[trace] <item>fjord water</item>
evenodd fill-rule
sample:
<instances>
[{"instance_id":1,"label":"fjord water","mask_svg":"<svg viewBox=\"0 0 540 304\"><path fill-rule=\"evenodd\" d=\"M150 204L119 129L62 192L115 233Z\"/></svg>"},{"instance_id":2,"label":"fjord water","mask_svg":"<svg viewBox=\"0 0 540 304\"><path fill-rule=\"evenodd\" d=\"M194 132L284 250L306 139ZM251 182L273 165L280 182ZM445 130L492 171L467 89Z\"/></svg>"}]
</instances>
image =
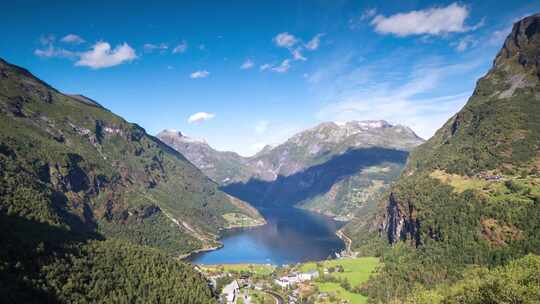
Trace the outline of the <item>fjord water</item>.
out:
<instances>
[{"instance_id":1,"label":"fjord water","mask_svg":"<svg viewBox=\"0 0 540 304\"><path fill-rule=\"evenodd\" d=\"M245 263L266 263L278 265L295 263L313 260L321 260L334 255L334 253L343 250L344 244L334 233L344 224L322 215L294 208L272 208L259 210L264 216L267 221L266 225L254 228L227 232L221 240L224 246L218 250L201 253L191 257L191 261L196 264L222 264Z\"/></svg>"}]
</instances>

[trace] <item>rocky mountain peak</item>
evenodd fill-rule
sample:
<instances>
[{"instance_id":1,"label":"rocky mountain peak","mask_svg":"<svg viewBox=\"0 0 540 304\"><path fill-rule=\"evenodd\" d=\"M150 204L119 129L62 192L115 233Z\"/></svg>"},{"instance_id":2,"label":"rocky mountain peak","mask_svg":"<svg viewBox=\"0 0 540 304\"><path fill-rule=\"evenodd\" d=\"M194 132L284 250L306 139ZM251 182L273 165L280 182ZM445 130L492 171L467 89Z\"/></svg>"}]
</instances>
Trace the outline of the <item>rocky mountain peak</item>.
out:
<instances>
[{"instance_id":1,"label":"rocky mountain peak","mask_svg":"<svg viewBox=\"0 0 540 304\"><path fill-rule=\"evenodd\" d=\"M540 64L540 14L536 14L525 18L514 24L512 31L506 39L502 48L495 60L495 65L498 66L510 59L516 56L519 63L524 66L530 66L538 68Z\"/></svg>"}]
</instances>

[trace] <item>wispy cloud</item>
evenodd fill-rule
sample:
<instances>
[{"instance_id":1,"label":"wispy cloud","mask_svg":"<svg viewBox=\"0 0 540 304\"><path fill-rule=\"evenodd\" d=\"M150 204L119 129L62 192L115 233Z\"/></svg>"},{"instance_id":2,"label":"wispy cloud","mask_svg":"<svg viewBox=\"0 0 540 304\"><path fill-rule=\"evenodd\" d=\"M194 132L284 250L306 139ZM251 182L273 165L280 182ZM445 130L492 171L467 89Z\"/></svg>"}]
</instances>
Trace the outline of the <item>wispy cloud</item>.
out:
<instances>
[{"instance_id":1,"label":"wispy cloud","mask_svg":"<svg viewBox=\"0 0 540 304\"><path fill-rule=\"evenodd\" d=\"M336 71L327 78L327 85L331 87L327 97L329 101L317 113L317 119L339 121L371 119L382 119L410 126L422 137L428 138L453 114L463 106L472 92L465 90L458 90L445 86L450 78L473 74L483 64L483 60L474 60L462 63L445 63L443 59L431 58L415 64L408 70L381 69L380 63L376 62L356 68L349 68L347 61L335 67ZM433 92L442 92L438 94Z\"/></svg>"},{"instance_id":2,"label":"wispy cloud","mask_svg":"<svg viewBox=\"0 0 540 304\"><path fill-rule=\"evenodd\" d=\"M242 64L240 67L240 69L250 69L254 67L255 65L255 63L250 59L246 59Z\"/></svg>"},{"instance_id":3,"label":"wispy cloud","mask_svg":"<svg viewBox=\"0 0 540 304\"><path fill-rule=\"evenodd\" d=\"M68 34L61 39L61 41L65 43L76 44L80 44L85 42L85 40L79 36L75 34Z\"/></svg>"},{"instance_id":4,"label":"wispy cloud","mask_svg":"<svg viewBox=\"0 0 540 304\"><path fill-rule=\"evenodd\" d=\"M273 66L270 64L267 63L260 65L259 69L262 71L264 71L269 69Z\"/></svg>"},{"instance_id":5,"label":"wispy cloud","mask_svg":"<svg viewBox=\"0 0 540 304\"><path fill-rule=\"evenodd\" d=\"M392 34L401 37L412 35L442 35L455 32L465 32L473 30L482 25L482 23L472 26L466 26L465 21L469 16L469 7L457 3L453 3L445 7L437 7L395 14L387 17L383 15L378 15L370 22L374 27L376 32L383 34Z\"/></svg>"},{"instance_id":6,"label":"wispy cloud","mask_svg":"<svg viewBox=\"0 0 540 304\"><path fill-rule=\"evenodd\" d=\"M298 40L294 35L290 34L287 32L282 32L275 36L274 39L275 44L279 47L282 47L289 48L295 45L298 41Z\"/></svg>"},{"instance_id":7,"label":"wispy cloud","mask_svg":"<svg viewBox=\"0 0 540 304\"><path fill-rule=\"evenodd\" d=\"M274 66L267 64L260 66L260 70L262 71L270 69L275 72L282 73L286 72L290 69L292 61L306 61L307 59L303 54L304 51L313 51L318 49L320 45L321 37L326 34L320 33L314 36L309 42L305 43L302 40L287 32L282 32L275 36L273 40L276 45L281 48L286 48L290 53L292 58L288 58L283 60L280 65Z\"/></svg>"},{"instance_id":8,"label":"wispy cloud","mask_svg":"<svg viewBox=\"0 0 540 304\"><path fill-rule=\"evenodd\" d=\"M106 42L98 42L92 46L91 50L79 54L79 60L74 64L77 66L86 66L95 69L99 69L118 65L132 61L137 58L135 50L126 43L119 45L112 49L110 44Z\"/></svg>"},{"instance_id":9,"label":"wispy cloud","mask_svg":"<svg viewBox=\"0 0 540 304\"><path fill-rule=\"evenodd\" d=\"M45 48L39 48L34 50L34 54L39 57L48 58L56 57L63 58L72 58L78 55L74 52L55 46L56 37L52 34L47 35L42 35L39 40L44 47Z\"/></svg>"},{"instance_id":10,"label":"wispy cloud","mask_svg":"<svg viewBox=\"0 0 540 304\"><path fill-rule=\"evenodd\" d=\"M145 43L147 44L144 44L143 48L145 52L150 53L155 51L159 51L162 52L167 50L168 49L168 45L165 43L155 44L149 43Z\"/></svg>"},{"instance_id":11,"label":"wispy cloud","mask_svg":"<svg viewBox=\"0 0 540 304\"><path fill-rule=\"evenodd\" d=\"M301 50L302 49L299 48L292 50L291 53L293 57L293 60L298 61L296 60L306 61L307 59L302 55Z\"/></svg>"},{"instance_id":12,"label":"wispy cloud","mask_svg":"<svg viewBox=\"0 0 540 304\"><path fill-rule=\"evenodd\" d=\"M195 79L201 78L205 78L209 76L210 74L211 73L205 70L198 70L200 71L196 71L190 74L190 78Z\"/></svg>"},{"instance_id":13,"label":"wispy cloud","mask_svg":"<svg viewBox=\"0 0 540 304\"><path fill-rule=\"evenodd\" d=\"M187 50L188 46L187 42L185 41L181 41L183 42L179 44L175 47L174 48L172 52L174 54L180 53L184 53Z\"/></svg>"},{"instance_id":14,"label":"wispy cloud","mask_svg":"<svg viewBox=\"0 0 540 304\"><path fill-rule=\"evenodd\" d=\"M197 124L214 118L215 116L215 114L206 112L199 112L192 114L188 119L188 123L193 124Z\"/></svg>"},{"instance_id":15,"label":"wispy cloud","mask_svg":"<svg viewBox=\"0 0 540 304\"><path fill-rule=\"evenodd\" d=\"M470 48L475 46L478 44L478 40L476 39L471 35L467 35L459 40L457 43L454 43L455 49L459 52L463 52Z\"/></svg>"},{"instance_id":16,"label":"wispy cloud","mask_svg":"<svg viewBox=\"0 0 540 304\"><path fill-rule=\"evenodd\" d=\"M324 33L320 33L316 35L306 44L305 45L306 49L313 51L318 49L320 45L321 39L325 34Z\"/></svg>"},{"instance_id":17,"label":"wispy cloud","mask_svg":"<svg viewBox=\"0 0 540 304\"><path fill-rule=\"evenodd\" d=\"M64 49L55 47L52 43L45 48L43 49L36 49L34 52L35 55L41 57L50 58L54 57L65 58L73 58L77 56L78 55L74 52Z\"/></svg>"},{"instance_id":18,"label":"wispy cloud","mask_svg":"<svg viewBox=\"0 0 540 304\"><path fill-rule=\"evenodd\" d=\"M290 68L291 67L290 63L290 59L286 59L282 61L280 65L276 66L271 68L272 71L279 73L283 73L287 72Z\"/></svg>"}]
</instances>

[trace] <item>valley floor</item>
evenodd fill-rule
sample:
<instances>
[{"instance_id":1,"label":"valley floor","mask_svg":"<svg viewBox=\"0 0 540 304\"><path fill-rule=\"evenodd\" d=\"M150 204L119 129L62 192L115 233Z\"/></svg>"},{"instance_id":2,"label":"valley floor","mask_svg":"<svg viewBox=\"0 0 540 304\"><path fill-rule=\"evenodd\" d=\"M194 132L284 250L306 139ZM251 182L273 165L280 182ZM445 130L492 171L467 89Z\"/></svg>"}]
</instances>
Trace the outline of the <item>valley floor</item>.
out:
<instances>
[{"instance_id":1,"label":"valley floor","mask_svg":"<svg viewBox=\"0 0 540 304\"><path fill-rule=\"evenodd\" d=\"M198 266L201 272L206 276L217 293L224 297L232 290L231 286L238 284L235 303L276 303L281 301L280 297L284 299L284 303L300 303L308 299L312 303L347 303L356 304L367 303L367 297L361 293L361 287L376 270L380 263L379 259L374 257L363 257L361 258L345 258L315 262L310 262L293 265L275 266L268 264L230 264Z\"/></svg>"}]
</instances>

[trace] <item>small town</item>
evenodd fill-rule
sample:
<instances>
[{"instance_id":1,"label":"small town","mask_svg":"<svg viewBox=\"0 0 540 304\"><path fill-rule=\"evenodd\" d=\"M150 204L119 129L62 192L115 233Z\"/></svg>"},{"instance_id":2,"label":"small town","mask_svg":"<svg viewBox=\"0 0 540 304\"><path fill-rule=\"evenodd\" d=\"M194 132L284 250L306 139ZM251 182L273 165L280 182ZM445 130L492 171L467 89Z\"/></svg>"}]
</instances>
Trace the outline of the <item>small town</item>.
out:
<instances>
[{"instance_id":1,"label":"small town","mask_svg":"<svg viewBox=\"0 0 540 304\"><path fill-rule=\"evenodd\" d=\"M268 264L238 264L216 265L199 265L197 269L207 278L209 285L223 304L267 304L276 303L280 304L321 303L363 303L366 298L362 293L362 284L366 281L370 274L376 270L379 262L377 258L364 258L342 257L337 259L288 265L276 266Z\"/></svg>"}]
</instances>

